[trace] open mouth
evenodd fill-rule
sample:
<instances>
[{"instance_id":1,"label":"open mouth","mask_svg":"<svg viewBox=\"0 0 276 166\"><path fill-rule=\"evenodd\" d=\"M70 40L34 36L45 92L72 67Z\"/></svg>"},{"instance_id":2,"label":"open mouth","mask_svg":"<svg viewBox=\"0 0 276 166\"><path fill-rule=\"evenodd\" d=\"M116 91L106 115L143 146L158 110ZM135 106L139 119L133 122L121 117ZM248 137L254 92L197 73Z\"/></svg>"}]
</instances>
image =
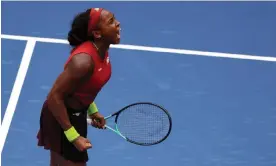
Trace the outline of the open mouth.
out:
<instances>
[{"instance_id":1,"label":"open mouth","mask_svg":"<svg viewBox=\"0 0 276 166\"><path fill-rule=\"evenodd\" d=\"M120 39L120 33L121 29L120 27L117 33L117 38Z\"/></svg>"}]
</instances>

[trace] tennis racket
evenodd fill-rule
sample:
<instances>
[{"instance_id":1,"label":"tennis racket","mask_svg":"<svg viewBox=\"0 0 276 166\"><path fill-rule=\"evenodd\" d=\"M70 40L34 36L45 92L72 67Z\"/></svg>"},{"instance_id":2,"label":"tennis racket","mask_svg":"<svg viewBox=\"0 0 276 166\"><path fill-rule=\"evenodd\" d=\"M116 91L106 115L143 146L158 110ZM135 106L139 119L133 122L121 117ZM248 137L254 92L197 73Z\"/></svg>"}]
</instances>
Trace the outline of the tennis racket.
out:
<instances>
[{"instance_id":1,"label":"tennis racket","mask_svg":"<svg viewBox=\"0 0 276 166\"><path fill-rule=\"evenodd\" d=\"M137 103L131 104L112 114L106 117L106 123L105 127L110 130L114 132L120 136L127 141L134 144L144 146L148 146L158 144L164 141L170 134L172 126L172 119L170 115L167 110L160 106L149 102L141 102ZM107 125L107 119L112 119L110 118L114 118L114 126L113 128ZM88 124L91 124L92 120L88 118L87 121Z\"/></svg>"}]
</instances>

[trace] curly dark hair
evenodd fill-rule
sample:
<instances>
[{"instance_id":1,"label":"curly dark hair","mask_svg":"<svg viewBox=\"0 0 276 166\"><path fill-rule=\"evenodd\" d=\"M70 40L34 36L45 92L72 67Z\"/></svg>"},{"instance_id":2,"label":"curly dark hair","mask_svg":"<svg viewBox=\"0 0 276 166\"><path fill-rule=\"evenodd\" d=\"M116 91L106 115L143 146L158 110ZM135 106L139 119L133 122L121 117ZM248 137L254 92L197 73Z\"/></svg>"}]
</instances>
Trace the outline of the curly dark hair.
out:
<instances>
[{"instance_id":1,"label":"curly dark hair","mask_svg":"<svg viewBox=\"0 0 276 166\"><path fill-rule=\"evenodd\" d=\"M67 39L70 45L74 47L75 47L89 40L94 41L94 40L93 36L88 34L88 24L90 19L90 13L91 9L89 9L84 12L82 12L76 15L73 20L71 26L71 30L69 31Z\"/></svg>"}]
</instances>

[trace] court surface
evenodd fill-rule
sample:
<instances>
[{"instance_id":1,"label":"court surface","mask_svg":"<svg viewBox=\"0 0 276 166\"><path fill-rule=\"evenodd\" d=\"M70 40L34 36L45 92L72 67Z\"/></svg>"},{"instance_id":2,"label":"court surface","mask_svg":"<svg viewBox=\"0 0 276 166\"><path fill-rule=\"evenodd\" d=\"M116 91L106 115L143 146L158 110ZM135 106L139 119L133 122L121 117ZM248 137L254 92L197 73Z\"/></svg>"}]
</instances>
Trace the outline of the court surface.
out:
<instances>
[{"instance_id":1,"label":"court surface","mask_svg":"<svg viewBox=\"0 0 276 166\"><path fill-rule=\"evenodd\" d=\"M172 3L166 2L119 2L2 2L2 34L49 38L65 39L69 28L70 22L75 14L90 7L104 7L114 12L122 27L122 44L147 46L152 49L147 51L131 49L111 48L110 52L113 69L113 74L111 80L100 94L96 100L102 114L107 115L128 104L139 101L151 101L162 105L170 111L173 119L173 127L172 134L164 143L151 147L141 147L125 142L115 134L109 131L101 131L90 127L89 132L89 138L94 146L89 152L90 160L88 165L133 166L166 166L170 165L175 166L276 166L276 160L276 79L275 75L276 67L276 44L276 3L270 2L265 3L257 2L176 2ZM2 153L2 166L49 166L49 153L37 146L36 136L39 125L40 110L43 102L57 75L62 71L64 62L68 56L70 49L68 44L36 42L30 61L24 82L12 120ZM23 40L11 40L1 36L1 42L2 68L1 113L2 121L10 98L27 42ZM183 50L193 50L226 53L229 58L216 56L212 57L194 52L188 53ZM181 54L176 51L160 52L153 52L153 47L183 49ZM243 60L241 55L234 58L233 54L244 54L251 55ZM29 48L35 43L29 42ZM221 55L213 53L206 53L210 55Z\"/></svg>"}]
</instances>

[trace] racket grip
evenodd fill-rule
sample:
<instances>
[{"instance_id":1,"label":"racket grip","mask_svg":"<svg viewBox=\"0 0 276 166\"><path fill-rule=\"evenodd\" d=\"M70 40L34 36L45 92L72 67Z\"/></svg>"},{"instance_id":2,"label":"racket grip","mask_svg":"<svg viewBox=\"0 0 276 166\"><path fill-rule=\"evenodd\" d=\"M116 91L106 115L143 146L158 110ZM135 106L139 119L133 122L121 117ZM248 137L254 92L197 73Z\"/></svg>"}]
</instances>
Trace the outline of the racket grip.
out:
<instances>
[{"instance_id":1,"label":"racket grip","mask_svg":"<svg viewBox=\"0 0 276 166\"><path fill-rule=\"evenodd\" d=\"M90 124L92 123L92 120L88 118L87 119L87 123Z\"/></svg>"},{"instance_id":2,"label":"racket grip","mask_svg":"<svg viewBox=\"0 0 276 166\"><path fill-rule=\"evenodd\" d=\"M92 119L88 118L87 117L87 122L90 126L92 123Z\"/></svg>"}]
</instances>

